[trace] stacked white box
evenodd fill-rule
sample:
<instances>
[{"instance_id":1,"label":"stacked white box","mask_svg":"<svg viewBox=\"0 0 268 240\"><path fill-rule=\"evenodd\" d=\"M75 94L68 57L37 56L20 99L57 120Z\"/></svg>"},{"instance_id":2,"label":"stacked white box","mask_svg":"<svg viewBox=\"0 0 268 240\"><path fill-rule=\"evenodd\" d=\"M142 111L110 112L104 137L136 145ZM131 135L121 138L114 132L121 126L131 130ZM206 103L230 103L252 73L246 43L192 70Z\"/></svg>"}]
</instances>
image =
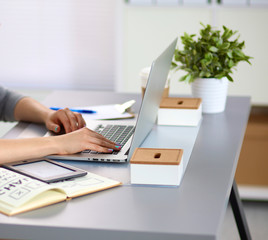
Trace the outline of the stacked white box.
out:
<instances>
[{"instance_id":1,"label":"stacked white box","mask_svg":"<svg viewBox=\"0 0 268 240\"><path fill-rule=\"evenodd\" d=\"M164 125L185 126L197 126L199 123L202 117L202 100L199 98L172 98L168 97L170 98L163 98L160 105L158 112L158 125Z\"/></svg>"},{"instance_id":2,"label":"stacked white box","mask_svg":"<svg viewBox=\"0 0 268 240\"><path fill-rule=\"evenodd\" d=\"M142 184L165 185L176 186L180 185L181 180L183 176L183 149L164 149L142 148L137 148L134 153L130 161L131 179L131 184Z\"/></svg>"}]
</instances>

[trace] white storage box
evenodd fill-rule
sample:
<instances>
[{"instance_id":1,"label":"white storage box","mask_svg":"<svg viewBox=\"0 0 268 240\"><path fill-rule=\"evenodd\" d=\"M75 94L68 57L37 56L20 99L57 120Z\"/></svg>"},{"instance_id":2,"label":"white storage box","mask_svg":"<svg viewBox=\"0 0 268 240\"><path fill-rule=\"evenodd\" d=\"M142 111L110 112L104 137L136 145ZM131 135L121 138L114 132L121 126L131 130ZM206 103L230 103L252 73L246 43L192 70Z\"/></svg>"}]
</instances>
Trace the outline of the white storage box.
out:
<instances>
[{"instance_id":1,"label":"white storage box","mask_svg":"<svg viewBox=\"0 0 268 240\"><path fill-rule=\"evenodd\" d=\"M131 179L131 184L142 184L165 185L172 185L176 186L180 185L181 180L183 175L183 149L163 149L141 148L136 148L130 161Z\"/></svg>"},{"instance_id":2,"label":"white storage box","mask_svg":"<svg viewBox=\"0 0 268 240\"><path fill-rule=\"evenodd\" d=\"M158 112L158 125L165 125L186 126L197 126L202 117L202 100L199 98L163 98L160 105Z\"/></svg>"}]
</instances>

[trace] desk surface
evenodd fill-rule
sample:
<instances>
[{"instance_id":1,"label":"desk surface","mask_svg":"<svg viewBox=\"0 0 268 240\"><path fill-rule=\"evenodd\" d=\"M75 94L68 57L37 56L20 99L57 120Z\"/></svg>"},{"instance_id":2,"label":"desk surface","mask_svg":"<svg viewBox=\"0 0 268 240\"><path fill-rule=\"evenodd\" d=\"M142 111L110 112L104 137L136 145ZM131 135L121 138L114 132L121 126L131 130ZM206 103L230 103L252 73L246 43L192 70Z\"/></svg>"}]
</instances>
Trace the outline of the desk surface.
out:
<instances>
[{"instance_id":1,"label":"desk surface","mask_svg":"<svg viewBox=\"0 0 268 240\"><path fill-rule=\"evenodd\" d=\"M180 187L163 187L133 186L126 184L121 187L81 197L68 202L61 203L12 217L0 215L0 238L43 239L88 239L142 239L164 240L175 239L216 239L222 223L226 209L247 122L250 109L250 99L246 97L228 97L225 113L215 114L204 114L194 146L187 142L187 135L185 138L184 147L193 149L185 174ZM139 96L134 94L117 94L108 92L64 91L57 91L50 95L44 103L48 105L71 106L93 105L122 102L131 99L137 99L136 111L140 102ZM179 135L191 134L190 127L161 127L155 127L142 146L147 147L161 147L180 148ZM72 163L76 166L110 177L117 174L118 178L127 178L129 174L128 164L111 164L78 162ZM8 138L17 136L28 125L20 124L5 136Z\"/></svg>"}]
</instances>

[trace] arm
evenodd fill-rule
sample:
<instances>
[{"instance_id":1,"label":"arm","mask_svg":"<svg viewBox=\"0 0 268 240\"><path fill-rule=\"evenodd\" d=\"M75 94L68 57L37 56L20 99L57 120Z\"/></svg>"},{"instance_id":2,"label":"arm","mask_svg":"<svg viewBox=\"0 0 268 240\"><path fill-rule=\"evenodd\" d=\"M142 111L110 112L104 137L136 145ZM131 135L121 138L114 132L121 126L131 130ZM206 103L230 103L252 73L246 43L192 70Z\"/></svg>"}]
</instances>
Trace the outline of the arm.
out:
<instances>
[{"instance_id":1,"label":"arm","mask_svg":"<svg viewBox=\"0 0 268 240\"><path fill-rule=\"evenodd\" d=\"M29 97L25 97L18 101L14 110L14 116L17 121L23 121L39 123L44 123L49 130L56 132L60 132L62 125L66 133L79 129L85 126L85 122L81 115L82 114L71 112L68 108L58 111L54 111L46 107L37 101Z\"/></svg>"},{"instance_id":2,"label":"arm","mask_svg":"<svg viewBox=\"0 0 268 240\"><path fill-rule=\"evenodd\" d=\"M28 139L0 139L0 164L7 162L44 157L45 156L55 154L73 154L88 149L100 152L104 152L108 153L114 150L120 150L121 147L110 141L99 134L85 127L85 122L80 113L74 113L67 109L56 111L51 110L31 98L26 97L19 100L16 105L14 111L14 116L16 120L40 123L45 123L47 128L55 132L59 132L61 127L63 126L67 134L50 137L44 137Z\"/></svg>"},{"instance_id":3,"label":"arm","mask_svg":"<svg viewBox=\"0 0 268 240\"><path fill-rule=\"evenodd\" d=\"M120 146L116 146L116 144L108 140L101 135L87 128L83 128L76 131L66 134L57 136L49 137L45 137L26 139L0 139L0 164L9 162L43 157L48 155L55 154L70 154L79 152L87 149L91 149L95 151L110 153L114 150L120 150Z\"/></svg>"}]
</instances>

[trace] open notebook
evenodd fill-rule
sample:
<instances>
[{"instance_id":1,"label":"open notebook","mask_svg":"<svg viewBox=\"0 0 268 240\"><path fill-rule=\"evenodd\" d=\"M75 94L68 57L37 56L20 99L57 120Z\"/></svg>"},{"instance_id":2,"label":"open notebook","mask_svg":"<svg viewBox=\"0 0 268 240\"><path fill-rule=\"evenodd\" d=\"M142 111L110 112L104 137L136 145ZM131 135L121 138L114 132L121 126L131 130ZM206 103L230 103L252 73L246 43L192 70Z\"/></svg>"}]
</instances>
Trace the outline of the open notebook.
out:
<instances>
[{"instance_id":1,"label":"open notebook","mask_svg":"<svg viewBox=\"0 0 268 240\"><path fill-rule=\"evenodd\" d=\"M120 182L113 180L88 172L86 176L71 179L48 184L40 181L15 172L4 168L0 168L0 212L10 216L42 207L67 200L84 195L100 191L120 185Z\"/></svg>"}]
</instances>

